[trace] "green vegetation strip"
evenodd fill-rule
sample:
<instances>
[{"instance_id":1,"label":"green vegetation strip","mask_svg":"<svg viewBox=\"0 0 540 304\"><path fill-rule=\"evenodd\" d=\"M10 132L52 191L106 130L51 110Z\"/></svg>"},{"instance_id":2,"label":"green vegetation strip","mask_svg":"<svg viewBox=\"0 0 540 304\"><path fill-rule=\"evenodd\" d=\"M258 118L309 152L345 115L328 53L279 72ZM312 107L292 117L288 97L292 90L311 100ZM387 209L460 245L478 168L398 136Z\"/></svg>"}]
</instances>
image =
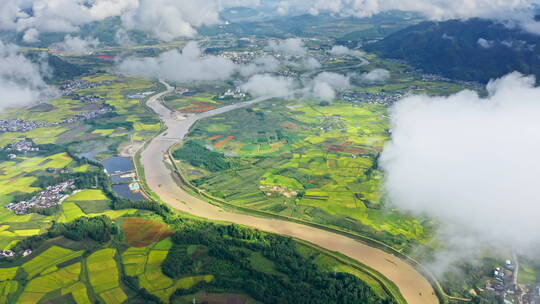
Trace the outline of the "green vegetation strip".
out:
<instances>
[{"instance_id":1,"label":"green vegetation strip","mask_svg":"<svg viewBox=\"0 0 540 304\"><path fill-rule=\"evenodd\" d=\"M407 304L405 299L400 292L398 287L384 276L380 273L373 269L359 262L344 255L326 249L310 243L300 239L295 238L295 241L333 258L337 260L345 265L349 266L365 274L377 282L384 290L389 296L395 299L397 304Z\"/></svg>"}]
</instances>

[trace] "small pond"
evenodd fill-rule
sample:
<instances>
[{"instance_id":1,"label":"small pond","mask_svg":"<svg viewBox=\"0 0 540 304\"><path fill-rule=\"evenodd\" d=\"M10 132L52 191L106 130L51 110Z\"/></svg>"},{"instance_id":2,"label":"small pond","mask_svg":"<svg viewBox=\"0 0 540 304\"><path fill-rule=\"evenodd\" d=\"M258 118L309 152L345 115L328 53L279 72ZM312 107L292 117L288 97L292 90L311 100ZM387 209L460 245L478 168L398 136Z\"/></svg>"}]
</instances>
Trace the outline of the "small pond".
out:
<instances>
[{"instance_id":1,"label":"small pond","mask_svg":"<svg viewBox=\"0 0 540 304\"><path fill-rule=\"evenodd\" d=\"M107 159L102 163L109 174L115 174L127 172L135 170L134 169L131 157L120 157L114 156L116 157L111 157Z\"/></svg>"},{"instance_id":2,"label":"small pond","mask_svg":"<svg viewBox=\"0 0 540 304\"><path fill-rule=\"evenodd\" d=\"M136 201L141 200L146 200L146 198L139 192L134 192L130 190L129 185L130 184L115 184L117 185L112 185L112 188L115 193L121 197Z\"/></svg>"}]
</instances>

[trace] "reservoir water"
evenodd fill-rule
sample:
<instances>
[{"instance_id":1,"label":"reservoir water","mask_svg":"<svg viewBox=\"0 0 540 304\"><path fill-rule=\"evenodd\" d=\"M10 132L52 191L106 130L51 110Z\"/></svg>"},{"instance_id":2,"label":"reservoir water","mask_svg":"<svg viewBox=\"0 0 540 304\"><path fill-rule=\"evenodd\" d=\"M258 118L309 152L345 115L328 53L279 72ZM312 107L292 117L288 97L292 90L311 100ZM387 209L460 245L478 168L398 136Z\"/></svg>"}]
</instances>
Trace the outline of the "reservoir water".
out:
<instances>
[{"instance_id":1,"label":"reservoir water","mask_svg":"<svg viewBox=\"0 0 540 304\"><path fill-rule=\"evenodd\" d=\"M119 157L115 156L107 159L103 162L103 164L108 174L117 174L131 171L135 170L134 169L131 157Z\"/></svg>"},{"instance_id":2,"label":"reservoir water","mask_svg":"<svg viewBox=\"0 0 540 304\"><path fill-rule=\"evenodd\" d=\"M112 188L115 193L124 198L136 201L142 200L146 200L146 198L139 192L134 192L130 190L129 185L130 184L115 184L117 185L112 185Z\"/></svg>"}]
</instances>

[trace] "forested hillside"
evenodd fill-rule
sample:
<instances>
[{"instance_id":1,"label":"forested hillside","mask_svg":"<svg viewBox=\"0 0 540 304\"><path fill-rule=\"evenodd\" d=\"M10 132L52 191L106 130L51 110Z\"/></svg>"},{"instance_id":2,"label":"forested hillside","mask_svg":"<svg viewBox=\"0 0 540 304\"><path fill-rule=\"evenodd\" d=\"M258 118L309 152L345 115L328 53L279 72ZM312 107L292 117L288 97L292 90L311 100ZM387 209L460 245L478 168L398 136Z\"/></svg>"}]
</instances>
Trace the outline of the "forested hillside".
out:
<instances>
[{"instance_id":1,"label":"forested hillside","mask_svg":"<svg viewBox=\"0 0 540 304\"><path fill-rule=\"evenodd\" d=\"M493 21L478 19L472 19L467 21L454 20L443 22L424 22L390 35L383 40L373 44L366 46L366 50L375 52L383 56L407 61L416 67L430 73L436 73L450 78L485 82L513 71L518 71L525 74L540 75L540 36L529 33L517 28L511 28Z\"/></svg>"}]
</instances>

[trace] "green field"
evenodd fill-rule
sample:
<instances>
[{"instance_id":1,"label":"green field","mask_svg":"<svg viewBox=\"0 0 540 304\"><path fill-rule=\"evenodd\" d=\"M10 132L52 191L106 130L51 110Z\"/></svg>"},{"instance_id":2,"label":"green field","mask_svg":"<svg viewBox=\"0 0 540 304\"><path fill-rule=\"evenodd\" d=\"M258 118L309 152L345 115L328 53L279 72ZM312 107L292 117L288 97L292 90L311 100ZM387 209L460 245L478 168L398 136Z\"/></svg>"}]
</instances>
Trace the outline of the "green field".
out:
<instances>
[{"instance_id":1,"label":"green field","mask_svg":"<svg viewBox=\"0 0 540 304\"><path fill-rule=\"evenodd\" d=\"M59 153L50 156L40 157L21 157L11 161L4 161L0 162L0 182L3 185L0 190L0 206L10 202L11 198L16 194L29 193L40 190L40 188L32 186L34 182L36 182L40 174L47 175L46 168L59 169L67 168L73 161L71 157L65 153Z\"/></svg>"},{"instance_id":2,"label":"green field","mask_svg":"<svg viewBox=\"0 0 540 304\"><path fill-rule=\"evenodd\" d=\"M78 282L68 287L61 290L61 294L64 295L70 294L74 297L73 298L77 304L90 304L92 303L89 298L88 296L88 292L87 288L85 284L81 282Z\"/></svg>"},{"instance_id":3,"label":"green field","mask_svg":"<svg viewBox=\"0 0 540 304\"><path fill-rule=\"evenodd\" d=\"M214 83L190 83L176 84L176 88L186 88L191 92L190 96L186 96L173 93L164 97L165 105L170 108L185 113L198 113L207 111L219 107L236 102L238 100L230 99L222 99L216 98L228 89L233 88L230 84L223 82L216 82Z\"/></svg>"},{"instance_id":4,"label":"green field","mask_svg":"<svg viewBox=\"0 0 540 304\"><path fill-rule=\"evenodd\" d=\"M388 138L389 123L385 106L379 104L335 102L329 106L321 106L315 102L298 102L274 101L270 103L261 103L254 107L234 111L199 121L187 139L198 141L216 151L225 153L231 168L212 172L185 159L179 165L192 183L216 197L240 206L305 220L369 235L400 248L406 248L410 241L423 243L430 236L422 221L385 207L382 188L382 173L378 170L377 158Z\"/></svg>"},{"instance_id":5,"label":"green field","mask_svg":"<svg viewBox=\"0 0 540 304\"><path fill-rule=\"evenodd\" d=\"M24 270L30 278L35 277L43 271L52 266L80 257L84 253L81 251L75 251L57 246L52 246L22 266Z\"/></svg>"},{"instance_id":6,"label":"green field","mask_svg":"<svg viewBox=\"0 0 540 304\"><path fill-rule=\"evenodd\" d=\"M111 204L110 200L103 191L92 189L85 189L70 196L63 202L58 213L48 216L37 214L17 215L7 209L0 208L0 221L2 224L0 227L0 248L8 249L15 245L20 240L26 237L33 236L42 233L50 226L52 221L64 223L72 221L82 216L95 217L101 215L106 215L114 219L127 215L133 215L139 212L135 209L129 209L111 210Z\"/></svg>"},{"instance_id":7,"label":"green field","mask_svg":"<svg viewBox=\"0 0 540 304\"><path fill-rule=\"evenodd\" d=\"M0 133L0 148L24 138L40 145L53 144L62 151L30 153L0 162L0 249L14 248L22 240L47 231L53 224L63 225L83 216L94 217L106 215L119 225L110 241L100 242L86 239L81 241L59 237L40 243L31 256L0 262L0 303L139 303L138 288L142 288L166 302L178 288L187 296L176 298L178 303L196 298L200 302L255 301L261 282L280 282L272 287L295 286L290 292L322 288L311 275L316 272L319 277L341 286L336 274L348 273L362 281L351 280L350 288L358 287L374 301L390 297L381 282L374 276L331 255L262 233L235 234L237 228L212 226L203 221L193 223L185 218L172 220L168 213L166 228L201 236L193 239L168 237L156 243L159 238L149 238L139 247L127 242L128 232L121 227L126 217L159 220L164 220L150 211L131 208L112 210L117 202L106 194L109 185L102 185L93 179L71 196L51 215L31 214L18 216L2 206L45 187L43 182L71 175L100 172L101 168L71 155L105 148L93 156L99 161L121 154L128 154L164 128L155 114L144 105L145 100L133 99L130 95L161 89L156 81L135 77L104 73L105 66L93 66L92 74L82 79L101 83L93 88L75 91L82 96L100 96L100 102L85 103L69 98L58 98L33 107L10 109L0 114L0 118L18 118L52 124L104 106L112 107L113 112L92 120L37 128L27 132ZM430 228L425 222L402 213L385 204L382 183L383 177L376 161L390 135L387 105L338 101L325 106L317 100L273 100L204 120L194 127L188 139L201 143L203 147L224 154L219 157L228 164L225 170L211 170L212 166L199 166L186 159L178 163L191 182L213 196L240 206L365 234L401 249L410 249L411 244L423 243L430 238ZM352 91L377 93L394 92L405 93L413 86L418 93L455 92L460 85L438 82L420 81L408 66L370 56L371 65L353 70L358 73L377 67L392 70L390 83L364 84L355 82ZM239 101L217 97L239 84L231 82L175 84L177 88L186 87L193 94L181 96L175 93L164 98L168 107L184 113L199 113ZM314 23L305 33L323 32L333 37L342 37L344 27L355 32L354 37L378 37L387 29L399 28L400 23L378 23L374 25L344 21L322 25ZM323 69L344 69L343 74L352 71L346 66L357 65L360 60L348 58L323 62ZM167 274L163 266L173 253L182 257L185 268L175 275ZM115 51L152 52L176 47L184 42L156 46L124 48ZM532 282L533 274L525 270L520 278L521 282ZM91 66L95 58L67 58ZM295 277L307 268L314 272L303 274L310 279ZM315 49L321 46L315 40L305 42ZM230 282L231 286L223 287L223 282ZM290 70L302 72L303 67ZM256 235L251 240L245 235Z\"/></svg>"},{"instance_id":8,"label":"green field","mask_svg":"<svg viewBox=\"0 0 540 304\"><path fill-rule=\"evenodd\" d=\"M536 284L538 282L537 273L535 269L534 268L527 265L520 265L520 268L518 278L518 282L519 284L530 285Z\"/></svg>"},{"instance_id":9,"label":"green field","mask_svg":"<svg viewBox=\"0 0 540 304\"><path fill-rule=\"evenodd\" d=\"M96 293L101 293L119 286L119 276L114 256L117 252L113 249L107 248L109 249L103 249L94 253L87 258L86 265L88 269L90 281Z\"/></svg>"},{"instance_id":10,"label":"green field","mask_svg":"<svg viewBox=\"0 0 540 304\"><path fill-rule=\"evenodd\" d=\"M186 219L178 231L191 231L176 239L169 237L145 247L129 247L120 235L115 236L113 241L102 244L85 241L78 242L66 239L55 239L46 242L18 266L0 269L0 301L11 303L38 303L42 302L65 303L69 299L75 303L82 304L94 303L98 301L109 304L137 301L137 293L133 287L142 288L166 302L177 289L183 290L183 294L190 295L198 299L214 299L243 298L249 303L260 303L252 299L249 293L239 293L237 288L229 289L215 286L218 276L233 281L246 276L248 270L271 276L284 282L289 281L290 271L284 269L281 261L267 251L271 248L281 248L289 250L289 254L297 254L306 259L301 263L311 263L324 273L346 272L366 281L380 298L389 296L379 289L378 283L361 271L346 265L329 256L324 256L316 250L303 246L285 238L276 238L261 232L203 223ZM170 256L172 251L189 258L190 262L180 275L172 277L164 273L163 264ZM211 248L211 244L223 243L225 239L232 243L231 247L218 246L233 256L242 257L243 263L229 261L226 254L222 257ZM193 233L200 234L202 243L195 241L178 241ZM201 283L206 284L207 293L199 293ZM249 234L253 234L257 237L249 241ZM179 302L182 296L175 296Z\"/></svg>"},{"instance_id":11,"label":"green field","mask_svg":"<svg viewBox=\"0 0 540 304\"><path fill-rule=\"evenodd\" d=\"M166 302L171 295L179 284L172 279L163 274L160 265L166 257L168 253L168 249L172 246L170 239L167 238L151 246L138 248L132 247L127 250L122 254L122 258L126 274L137 277L140 286L159 297Z\"/></svg>"},{"instance_id":12,"label":"green field","mask_svg":"<svg viewBox=\"0 0 540 304\"><path fill-rule=\"evenodd\" d=\"M59 289L67 287L75 282L79 281L79 279L81 268L81 263L76 263L69 266L62 268L59 270L36 278L29 282L25 289L25 292L34 293L47 293Z\"/></svg>"},{"instance_id":13,"label":"green field","mask_svg":"<svg viewBox=\"0 0 540 304\"><path fill-rule=\"evenodd\" d=\"M20 267L13 267L9 268L0 268L0 281L3 281L12 280L15 276L19 268Z\"/></svg>"},{"instance_id":14,"label":"green field","mask_svg":"<svg viewBox=\"0 0 540 304\"><path fill-rule=\"evenodd\" d=\"M18 289L19 283L15 281L6 281L0 280L0 303L7 303L8 301L8 297L13 294L16 293L17 289Z\"/></svg>"}]
</instances>

